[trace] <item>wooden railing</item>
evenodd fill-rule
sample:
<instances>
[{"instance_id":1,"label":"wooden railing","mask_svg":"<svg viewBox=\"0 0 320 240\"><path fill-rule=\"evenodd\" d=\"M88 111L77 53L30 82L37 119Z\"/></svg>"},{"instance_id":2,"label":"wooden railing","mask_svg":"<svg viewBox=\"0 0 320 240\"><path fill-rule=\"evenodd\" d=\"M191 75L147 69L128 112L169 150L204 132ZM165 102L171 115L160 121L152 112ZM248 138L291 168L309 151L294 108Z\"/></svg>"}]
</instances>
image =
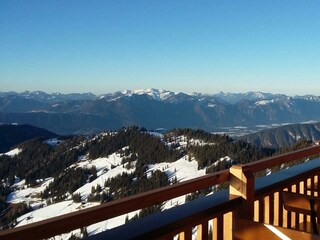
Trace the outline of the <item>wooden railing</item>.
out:
<instances>
[{"instance_id":1,"label":"wooden railing","mask_svg":"<svg viewBox=\"0 0 320 240\"><path fill-rule=\"evenodd\" d=\"M56 217L39 222L7 230L0 232L0 239L42 239L64 233L143 208L147 207L196 191L224 183L229 183L229 189L211 195L162 212L101 233L91 237L91 239L145 239L171 239L179 233L180 239L191 239L193 233L199 239L207 239L212 235L214 239L232 239L238 223L238 219L245 219L268 224L307 231L308 226L302 224L308 221L310 217L306 215L289 213L283 209L280 193L284 190L311 195L317 195L318 191L308 190L307 186L313 186L318 182L320 171L320 160L317 159L259 179L255 179L254 174L259 171L263 170L295 160L312 156L320 153L320 145L286 154L269 158L243 165L232 166L229 170L218 172L184 182L165 187L87 209Z\"/></svg>"},{"instance_id":2,"label":"wooden railing","mask_svg":"<svg viewBox=\"0 0 320 240\"><path fill-rule=\"evenodd\" d=\"M26 239L41 239L72 231L71 230L83 227L105 220L133 211L154 205L198 190L210 187L214 185L223 183L229 180L229 171L225 170L217 173L210 174L194 179L150 191L107 203L94 207L56 217L4 231L0 231L0 239L18 239L22 236Z\"/></svg>"},{"instance_id":3,"label":"wooden railing","mask_svg":"<svg viewBox=\"0 0 320 240\"><path fill-rule=\"evenodd\" d=\"M316 159L314 163L312 162L301 164L301 170L296 176L292 172L292 177L288 177L284 179L279 178L278 182L267 187L262 187L255 190L254 207L254 220L259 222L303 231L307 232L311 232L310 225L306 225L306 223L310 223L310 214L298 214L291 212L287 212L283 207L281 193L284 191L310 196L318 196L319 190L314 188L316 182L318 183L320 171L319 159ZM278 179L276 173L275 176L269 176L273 178ZM259 185L259 181L256 181L256 185ZM284 174L280 172L278 175ZM313 166L309 168L305 167ZM267 178L263 179L266 181Z\"/></svg>"}]
</instances>

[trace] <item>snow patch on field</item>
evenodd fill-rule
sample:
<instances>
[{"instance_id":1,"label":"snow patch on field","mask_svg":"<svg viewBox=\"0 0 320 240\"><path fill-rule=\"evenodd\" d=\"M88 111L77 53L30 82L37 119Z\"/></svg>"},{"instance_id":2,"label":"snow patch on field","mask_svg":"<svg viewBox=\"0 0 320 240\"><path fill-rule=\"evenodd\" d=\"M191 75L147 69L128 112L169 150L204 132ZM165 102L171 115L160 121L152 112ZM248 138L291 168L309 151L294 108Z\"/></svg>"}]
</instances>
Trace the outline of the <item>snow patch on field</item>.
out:
<instances>
[{"instance_id":1,"label":"snow patch on field","mask_svg":"<svg viewBox=\"0 0 320 240\"><path fill-rule=\"evenodd\" d=\"M16 149L10 150L10 151L6 153L0 154L0 156L3 155L5 155L13 157L19 154L22 150L23 149L18 148L14 148Z\"/></svg>"},{"instance_id":2,"label":"snow patch on field","mask_svg":"<svg viewBox=\"0 0 320 240\"><path fill-rule=\"evenodd\" d=\"M228 156L221 158L214 163L214 166L218 166L219 163L226 162L230 162L233 160Z\"/></svg>"},{"instance_id":3,"label":"snow patch on field","mask_svg":"<svg viewBox=\"0 0 320 240\"><path fill-rule=\"evenodd\" d=\"M157 170L159 170L167 174L168 177L171 182L176 176L178 182L180 182L188 180L205 175L205 169L199 170L198 169L198 163L193 158L190 162L189 159L189 155L188 157L187 155L174 162L170 163L168 162L149 165L148 164L147 176L151 176L151 173Z\"/></svg>"},{"instance_id":4,"label":"snow patch on field","mask_svg":"<svg viewBox=\"0 0 320 240\"><path fill-rule=\"evenodd\" d=\"M122 164L123 156L117 152L112 154L107 157L103 157L92 160L86 157L80 158L81 160L71 166L75 168L79 167L84 168L90 168L95 167L97 171L97 178L93 181L84 185L75 191L74 194L79 193L83 199L87 198L91 192L91 188L94 187L96 188L99 184L102 188L107 180L127 172L129 174L135 172L135 167L127 168L127 164ZM128 146L121 149L124 150L128 149ZM132 163L132 166L135 166L135 163Z\"/></svg>"},{"instance_id":5,"label":"snow patch on field","mask_svg":"<svg viewBox=\"0 0 320 240\"><path fill-rule=\"evenodd\" d=\"M153 171L159 170L167 174L168 177L171 182L175 179L179 182L187 181L188 180L199 177L204 176L206 173L206 169L198 170L198 163L193 159L192 158L189 162L189 156L185 156L174 162L170 163L162 163L150 165L148 167L147 176L149 176L150 177ZM178 197L165 202L163 206L163 209L169 209L175 206L180 205L185 203L185 195Z\"/></svg>"},{"instance_id":6,"label":"snow patch on field","mask_svg":"<svg viewBox=\"0 0 320 240\"><path fill-rule=\"evenodd\" d=\"M64 141L59 140L56 138L51 138L53 139L49 139L45 141L45 143L51 146L56 146L62 143Z\"/></svg>"},{"instance_id":7,"label":"snow patch on field","mask_svg":"<svg viewBox=\"0 0 320 240\"><path fill-rule=\"evenodd\" d=\"M125 168L121 165L122 166L118 166L104 173L99 176L93 181L84 185L75 191L74 194L80 193L81 197L86 199L91 192L92 187L97 187L97 185L100 185L102 188L107 180L122 174L123 173L131 173L135 171L135 169L129 169L129 170Z\"/></svg>"},{"instance_id":8,"label":"snow patch on field","mask_svg":"<svg viewBox=\"0 0 320 240\"><path fill-rule=\"evenodd\" d=\"M95 159L88 159L88 157L86 156L81 156L79 157L79 161L71 166L72 167L91 168L94 166L96 167L97 171L98 172L102 171L106 169L110 169L115 166L119 166L122 162L123 158L123 156L117 152L112 154L107 157L102 157ZM124 150L125 150L129 147L125 147L121 149Z\"/></svg>"},{"instance_id":9,"label":"snow patch on field","mask_svg":"<svg viewBox=\"0 0 320 240\"><path fill-rule=\"evenodd\" d=\"M254 104L257 105L266 105L270 104L274 102L274 100L262 100L258 101Z\"/></svg>"},{"instance_id":10,"label":"snow patch on field","mask_svg":"<svg viewBox=\"0 0 320 240\"><path fill-rule=\"evenodd\" d=\"M210 145L214 145L217 143L207 142L201 139L188 138L187 136L182 135L180 136L175 137L173 141L167 143L168 146L170 147L170 146L178 144L179 146L184 148L188 146L203 146Z\"/></svg>"},{"instance_id":11,"label":"snow patch on field","mask_svg":"<svg viewBox=\"0 0 320 240\"><path fill-rule=\"evenodd\" d=\"M33 207L33 205L37 206L40 204L38 203L43 203L43 201L40 196L40 195L53 180L53 178L48 178L42 181L38 181L39 185L35 187L29 187L25 184L25 180L23 180L11 186L16 189L6 197L8 198L5 200L10 203L16 203L25 202L29 204Z\"/></svg>"}]
</instances>

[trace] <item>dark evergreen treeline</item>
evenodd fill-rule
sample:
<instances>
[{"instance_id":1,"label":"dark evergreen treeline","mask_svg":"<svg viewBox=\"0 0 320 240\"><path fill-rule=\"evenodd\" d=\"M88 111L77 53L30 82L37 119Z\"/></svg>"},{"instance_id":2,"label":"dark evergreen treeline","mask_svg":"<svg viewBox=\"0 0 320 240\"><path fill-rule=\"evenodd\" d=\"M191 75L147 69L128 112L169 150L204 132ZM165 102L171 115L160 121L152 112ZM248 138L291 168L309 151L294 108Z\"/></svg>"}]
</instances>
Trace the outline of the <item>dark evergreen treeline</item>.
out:
<instances>
[{"instance_id":1,"label":"dark evergreen treeline","mask_svg":"<svg viewBox=\"0 0 320 240\"><path fill-rule=\"evenodd\" d=\"M225 142L229 137L228 135L224 135L212 134L203 130L199 129L194 129L186 128L180 129L182 128L177 128L170 131L171 132L164 137L166 137L165 139L171 138L169 137L172 136L183 136L181 135L188 137L189 139L193 138L194 139L200 139L206 142L213 143Z\"/></svg>"},{"instance_id":2,"label":"dark evergreen treeline","mask_svg":"<svg viewBox=\"0 0 320 240\"><path fill-rule=\"evenodd\" d=\"M142 131L137 127L131 127L129 128L121 129L115 134L111 133L106 136L105 135L91 142L88 149L89 157L93 159L98 157L107 156L115 152L124 147L129 146L131 152L137 154L136 161L136 170L141 176L144 172L144 168L147 164L151 164L163 162L171 162L177 160L179 153L178 151L168 148L159 138L152 136L146 132Z\"/></svg>"},{"instance_id":3,"label":"dark evergreen treeline","mask_svg":"<svg viewBox=\"0 0 320 240\"><path fill-rule=\"evenodd\" d=\"M6 196L11 192L11 190L9 186L6 186L2 184L0 184L0 213L1 213L10 205L4 200L6 200Z\"/></svg>"},{"instance_id":4,"label":"dark evergreen treeline","mask_svg":"<svg viewBox=\"0 0 320 240\"><path fill-rule=\"evenodd\" d=\"M275 150L256 146L250 144L243 141L236 141L226 135L211 134L202 130L182 129L174 129L167 138L173 137L172 133L176 136L185 136L189 139L197 139L202 140L207 143L201 146L188 144L186 148L186 151L197 160L199 169L202 169L206 167L208 172L213 172L223 170L229 168L233 164L243 164L257 160L266 157L268 157L275 153ZM229 162L225 161L218 162L218 164L214 165L219 159L228 156L232 159Z\"/></svg>"},{"instance_id":5,"label":"dark evergreen treeline","mask_svg":"<svg viewBox=\"0 0 320 240\"><path fill-rule=\"evenodd\" d=\"M23 202L23 203L12 204L8 204L8 205L5 209L1 211L0 216L0 229L6 229L14 227L17 223L16 221L18 217L22 215L31 211L31 207L27 205L27 204Z\"/></svg>"},{"instance_id":6,"label":"dark evergreen treeline","mask_svg":"<svg viewBox=\"0 0 320 240\"><path fill-rule=\"evenodd\" d=\"M0 179L8 179L9 183L13 184L15 176L19 176L21 179L25 179L27 184L35 185L37 179L41 179L45 178L58 176L62 171L78 160L78 156L82 154L85 150L80 144L84 139L82 136L76 136L69 139L65 139L63 144L60 144L56 146L50 146L49 144L45 143L43 138L32 139L18 146L23 150L20 154L12 157L4 155L0 156Z\"/></svg>"},{"instance_id":7,"label":"dark evergreen treeline","mask_svg":"<svg viewBox=\"0 0 320 240\"><path fill-rule=\"evenodd\" d=\"M105 182L105 187L108 188L108 192L109 192L107 200L108 201L119 199L132 195L148 191L169 185L170 183L166 174L158 170L157 170L152 173L151 177L147 178L146 176L140 176L136 177L136 173L130 174L125 173L109 180ZM162 204L158 204L153 206L143 209L131 219L126 219L126 222L131 221L153 214L162 210Z\"/></svg>"},{"instance_id":8,"label":"dark evergreen treeline","mask_svg":"<svg viewBox=\"0 0 320 240\"><path fill-rule=\"evenodd\" d=\"M43 192L41 197L45 199L50 198L55 202L60 202L58 201L64 200L68 193L71 194L76 190L82 186L90 179L92 180L96 178L96 169L94 168L87 169L85 168L75 168L77 169L71 168L67 168L63 173L58 176L54 178L54 181L50 183L48 187Z\"/></svg>"},{"instance_id":9,"label":"dark evergreen treeline","mask_svg":"<svg viewBox=\"0 0 320 240\"><path fill-rule=\"evenodd\" d=\"M274 152L274 150L254 146L242 141L233 141L226 137L226 141L222 143L212 145L198 146L189 146L188 151L197 159L199 168L209 167L208 171L213 172L223 170L229 168L233 164L243 164L258 160L267 157L271 156ZM226 156L230 156L231 160L230 162L224 161L219 162L216 166L211 167L213 163L217 161L221 158Z\"/></svg>"},{"instance_id":10,"label":"dark evergreen treeline","mask_svg":"<svg viewBox=\"0 0 320 240\"><path fill-rule=\"evenodd\" d=\"M9 151L12 148L16 145L25 141L31 139L38 137L42 137L49 138L57 137L57 134L47 131L47 130L26 124L1 124L0 127L0 153Z\"/></svg>"},{"instance_id":11,"label":"dark evergreen treeline","mask_svg":"<svg viewBox=\"0 0 320 240\"><path fill-rule=\"evenodd\" d=\"M312 146L313 142L309 140L305 139L301 139L301 140L289 146L284 147L279 149L276 153L276 155L278 155L287 153L301 149L303 149Z\"/></svg>"},{"instance_id":12,"label":"dark evergreen treeline","mask_svg":"<svg viewBox=\"0 0 320 240\"><path fill-rule=\"evenodd\" d=\"M280 149L276 151L277 152L273 155L275 156L279 155L284 154L309 147L313 146L313 142L309 140L303 139L301 139L301 140L290 146L287 146ZM276 166L271 169L271 170L273 173L283 169L285 169L292 166L303 163L306 159L299 159L280 165L282 166ZM312 156L307 159L312 159L313 159L320 156L315 155L317 156ZM265 175L264 171L261 175Z\"/></svg>"},{"instance_id":13,"label":"dark evergreen treeline","mask_svg":"<svg viewBox=\"0 0 320 240\"><path fill-rule=\"evenodd\" d=\"M131 174L124 173L106 181L104 186L108 188L112 196L112 200L120 199L128 196L147 191L166 186L170 184L170 183L166 174L158 170L157 170L152 173L151 177L147 178L147 176L139 176L135 173Z\"/></svg>"}]
</instances>

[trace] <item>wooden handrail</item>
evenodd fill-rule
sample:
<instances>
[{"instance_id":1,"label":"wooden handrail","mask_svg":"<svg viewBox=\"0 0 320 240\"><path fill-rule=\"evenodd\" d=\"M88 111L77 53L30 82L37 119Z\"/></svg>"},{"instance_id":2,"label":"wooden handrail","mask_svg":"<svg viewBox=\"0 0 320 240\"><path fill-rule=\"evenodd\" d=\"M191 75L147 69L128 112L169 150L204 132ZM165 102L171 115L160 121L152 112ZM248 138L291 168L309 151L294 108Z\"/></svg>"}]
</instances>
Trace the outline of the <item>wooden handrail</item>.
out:
<instances>
[{"instance_id":1,"label":"wooden handrail","mask_svg":"<svg viewBox=\"0 0 320 240\"><path fill-rule=\"evenodd\" d=\"M123 199L117 200L94 207L56 217L30 224L3 231L0 231L0 239L19 239L22 235L24 239L41 239L72 231L72 230L87 226L108 219L146 207L161 203L164 201L208 187L229 181L230 176L228 170L210 174L194 179L146 192L128 197Z\"/></svg>"},{"instance_id":2,"label":"wooden handrail","mask_svg":"<svg viewBox=\"0 0 320 240\"><path fill-rule=\"evenodd\" d=\"M300 159L311 156L316 154L320 154L320 145L314 145L316 146L309 147L301 150L297 150L292 152L276 156L271 157L256 161L246 164L244 164L245 168L249 170L252 173L254 173L270 168L280 165L284 163L288 163L288 162Z\"/></svg>"},{"instance_id":3,"label":"wooden handrail","mask_svg":"<svg viewBox=\"0 0 320 240\"><path fill-rule=\"evenodd\" d=\"M310 176L314 176L318 174L320 170L320 163L318 158L316 161L310 161L305 163L301 166L297 165L292 167L262 178L257 179L255 182L255 198L260 198L276 192L282 191L285 188L291 185L297 184L304 180L309 178Z\"/></svg>"},{"instance_id":4,"label":"wooden handrail","mask_svg":"<svg viewBox=\"0 0 320 240\"><path fill-rule=\"evenodd\" d=\"M242 202L242 198L235 196L229 196L228 190L223 190L216 193L178 206L146 217L114 228L89 237L90 240L112 239L143 239L141 240L150 239L174 239L173 236L182 232L186 229L190 229L190 233L192 228L202 223L208 227L208 222L214 218L223 218L224 214L229 213L236 209ZM208 229L201 235L203 236L208 235ZM207 239L203 237L202 239Z\"/></svg>"}]
</instances>

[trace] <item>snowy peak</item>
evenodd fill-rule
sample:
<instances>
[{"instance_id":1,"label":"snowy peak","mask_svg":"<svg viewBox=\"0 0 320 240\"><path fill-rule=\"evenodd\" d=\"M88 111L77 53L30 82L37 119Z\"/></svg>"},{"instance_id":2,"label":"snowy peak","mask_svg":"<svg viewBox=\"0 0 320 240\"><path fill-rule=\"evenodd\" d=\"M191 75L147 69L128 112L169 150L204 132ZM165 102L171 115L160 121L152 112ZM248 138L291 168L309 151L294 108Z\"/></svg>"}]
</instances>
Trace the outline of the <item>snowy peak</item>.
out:
<instances>
[{"instance_id":1,"label":"snowy peak","mask_svg":"<svg viewBox=\"0 0 320 240\"><path fill-rule=\"evenodd\" d=\"M103 94L98 97L101 99L105 99L109 101L115 101L124 97L129 98L136 96L147 96L152 99L154 100L161 101L166 101L173 102L180 101L184 99L192 97L193 96L184 93L178 92L174 92L166 90L160 89L148 88L146 89L126 90L122 91L118 91L113 93ZM180 98L183 96L185 97L182 99Z\"/></svg>"},{"instance_id":2,"label":"snowy peak","mask_svg":"<svg viewBox=\"0 0 320 240\"><path fill-rule=\"evenodd\" d=\"M169 91L161 89L147 88L149 89L128 90L126 90L121 93L125 95L125 96L140 95L147 95L151 97L156 100L165 100L172 96L176 95L176 93Z\"/></svg>"},{"instance_id":3,"label":"snowy peak","mask_svg":"<svg viewBox=\"0 0 320 240\"><path fill-rule=\"evenodd\" d=\"M214 96L222 99L232 104L234 104L240 102L241 100L256 101L265 100L280 99L287 98L287 96L283 94L276 94L259 92L249 91L250 92L242 93L234 93L226 92L228 93L220 92L219 93L212 95Z\"/></svg>"},{"instance_id":4,"label":"snowy peak","mask_svg":"<svg viewBox=\"0 0 320 240\"><path fill-rule=\"evenodd\" d=\"M302 96L294 96L294 99L298 99L303 100L315 102L320 102L320 98L319 96L309 95L306 95Z\"/></svg>"}]
</instances>

